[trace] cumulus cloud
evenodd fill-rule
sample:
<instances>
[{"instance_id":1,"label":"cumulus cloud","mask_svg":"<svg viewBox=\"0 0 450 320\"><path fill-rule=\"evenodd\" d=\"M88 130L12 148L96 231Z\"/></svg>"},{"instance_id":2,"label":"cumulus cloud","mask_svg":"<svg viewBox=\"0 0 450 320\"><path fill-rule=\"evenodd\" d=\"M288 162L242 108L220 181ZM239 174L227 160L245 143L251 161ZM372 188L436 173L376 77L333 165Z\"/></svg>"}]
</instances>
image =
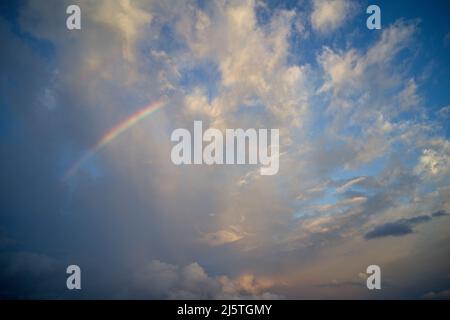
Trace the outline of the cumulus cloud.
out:
<instances>
[{"instance_id":1,"label":"cumulus cloud","mask_svg":"<svg viewBox=\"0 0 450 320\"><path fill-rule=\"evenodd\" d=\"M197 91L187 99L188 110L201 111L211 118L214 124L219 125L224 121L234 119L229 117L239 108L245 106L259 105L265 108L273 115L283 122L289 122L297 126L301 125L303 116L306 110L308 101L308 91L304 89L308 71L306 66L294 65L288 65L287 60L289 45L288 40L291 30L290 26L295 16L295 12L282 10L275 13L268 25L262 26L257 23L254 1L244 1L240 3L226 4L220 2L212 4L209 15L201 9L191 8L177 24L177 30L191 50L195 59L207 59L216 63L221 73L221 82L218 95L211 101L207 101L206 97Z\"/></svg>"},{"instance_id":2,"label":"cumulus cloud","mask_svg":"<svg viewBox=\"0 0 450 320\"><path fill-rule=\"evenodd\" d=\"M134 280L137 287L150 297L154 297L174 299L276 299L281 297L267 291L271 286L270 282L258 279L253 274L245 274L232 280L226 276L209 276L199 264L195 262L182 267L154 260L149 263L136 275Z\"/></svg>"}]
</instances>

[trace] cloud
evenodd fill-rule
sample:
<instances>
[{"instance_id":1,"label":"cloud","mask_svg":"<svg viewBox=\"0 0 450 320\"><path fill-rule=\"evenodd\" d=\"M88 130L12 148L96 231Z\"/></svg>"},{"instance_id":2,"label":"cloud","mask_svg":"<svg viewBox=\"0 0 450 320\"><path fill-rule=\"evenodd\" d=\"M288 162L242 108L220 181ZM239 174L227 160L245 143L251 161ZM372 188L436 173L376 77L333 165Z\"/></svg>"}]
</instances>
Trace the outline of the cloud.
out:
<instances>
[{"instance_id":1,"label":"cloud","mask_svg":"<svg viewBox=\"0 0 450 320\"><path fill-rule=\"evenodd\" d=\"M345 0L313 0L313 10L311 16L311 22L313 29L325 33L331 32L343 25L348 19L354 6L351 1Z\"/></svg>"},{"instance_id":2,"label":"cloud","mask_svg":"<svg viewBox=\"0 0 450 320\"><path fill-rule=\"evenodd\" d=\"M411 43L413 36L417 28L417 22L409 22L399 21L383 30L380 38L363 55L354 48L351 48L345 52L336 52L326 46L317 59L325 71L326 81L318 92L324 92L332 89L336 93L344 91L355 92L363 86L368 85L367 81L379 81L388 80L389 85L393 85L392 80L394 80L390 74L384 74L383 72L395 59L397 54ZM411 91L414 92L414 82L406 82L405 90L402 94L410 99ZM376 66L382 69L375 71Z\"/></svg>"},{"instance_id":3,"label":"cloud","mask_svg":"<svg viewBox=\"0 0 450 320\"><path fill-rule=\"evenodd\" d=\"M57 261L49 256L43 254L39 254L31 252L20 252L15 254L10 261L9 265L6 269L6 273L13 275L24 275L28 274L36 276L47 275L54 271L57 265Z\"/></svg>"},{"instance_id":4,"label":"cloud","mask_svg":"<svg viewBox=\"0 0 450 320\"><path fill-rule=\"evenodd\" d=\"M450 175L450 142L446 140L431 140L427 148L422 150L422 154L419 159L419 161L415 168L415 172L420 175L425 179L444 179Z\"/></svg>"},{"instance_id":5,"label":"cloud","mask_svg":"<svg viewBox=\"0 0 450 320\"><path fill-rule=\"evenodd\" d=\"M58 294L61 298L64 294L65 288L64 282L65 276L65 270L62 266L60 260L46 254L21 250L16 241L15 246L7 251L0 252L0 287L0 299L38 299L53 298Z\"/></svg>"},{"instance_id":6,"label":"cloud","mask_svg":"<svg viewBox=\"0 0 450 320\"><path fill-rule=\"evenodd\" d=\"M239 3L228 3L216 2L209 4L208 11L195 8L190 8L176 24L177 31L191 51L193 61L208 60L214 62L220 72L220 78L217 95L211 99L207 99L205 95L198 89L187 97L186 104L189 111L202 112L209 117L214 125L224 127L224 121L237 121L232 115L243 106L253 107L258 106L266 110L279 121L286 122L296 126L301 126L308 104L308 90L304 87L307 80L308 70L306 66L287 64L290 30L295 17L295 11L277 10L272 16L267 26L258 24L255 9L255 1L244 1Z\"/></svg>"},{"instance_id":7,"label":"cloud","mask_svg":"<svg viewBox=\"0 0 450 320\"><path fill-rule=\"evenodd\" d=\"M331 212L336 209L338 209L344 207L344 208L350 206L360 204L365 202L368 200L367 197L363 196L356 196L341 200L335 203L331 204L315 205L311 206L311 209L317 210L320 212Z\"/></svg>"},{"instance_id":8,"label":"cloud","mask_svg":"<svg viewBox=\"0 0 450 320\"><path fill-rule=\"evenodd\" d=\"M449 118L450 116L450 105L448 105L441 108L437 111L437 114L441 119L445 120Z\"/></svg>"},{"instance_id":9,"label":"cloud","mask_svg":"<svg viewBox=\"0 0 450 320\"><path fill-rule=\"evenodd\" d=\"M390 236L401 236L409 234L413 232L412 228L406 223L398 222L394 222L392 223L388 223L376 227L372 230L368 232L365 236L366 239L371 239Z\"/></svg>"},{"instance_id":10,"label":"cloud","mask_svg":"<svg viewBox=\"0 0 450 320\"><path fill-rule=\"evenodd\" d=\"M372 230L365 234L365 239L369 240L371 239L392 236L403 236L414 232L412 226L422 223L431 221L435 217L439 217L448 215L445 211L441 210L429 215L415 216L415 217L400 219L394 222L390 222L374 227Z\"/></svg>"},{"instance_id":11,"label":"cloud","mask_svg":"<svg viewBox=\"0 0 450 320\"><path fill-rule=\"evenodd\" d=\"M140 71L144 60L138 47L138 43L144 33L151 38L154 29L150 28L153 18L148 2L123 0L113 2L104 0L94 1L53 1L39 1L26 1L19 12L19 21L21 29L37 39L50 42L56 55L60 60L56 70L61 87L66 88L65 83L76 89L81 87L88 101L89 99L88 91L83 86L95 88L97 92L104 92L107 83L119 83L123 86L137 86L145 80ZM82 29L78 32L70 32L65 28L66 10L67 6L78 3L81 9L82 21ZM64 14L53 14L60 11Z\"/></svg>"},{"instance_id":12,"label":"cloud","mask_svg":"<svg viewBox=\"0 0 450 320\"><path fill-rule=\"evenodd\" d=\"M443 39L443 43L445 47L446 47L450 46L450 32L446 33Z\"/></svg>"},{"instance_id":13,"label":"cloud","mask_svg":"<svg viewBox=\"0 0 450 320\"><path fill-rule=\"evenodd\" d=\"M365 287L365 283L362 281L340 281L334 280L328 283L325 283L317 285L318 287L323 288L333 288L352 287Z\"/></svg>"},{"instance_id":14,"label":"cloud","mask_svg":"<svg viewBox=\"0 0 450 320\"><path fill-rule=\"evenodd\" d=\"M362 176L364 177L359 177L352 179L348 181L342 185L336 188L336 192L338 193L342 193L346 191L352 187L352 186L361 184L363 182L368 178L366 177Z\"/></svg>"},{"instance_id":15,"label":"cloud","mask_svg":"<svg viewBox=\"0 0 450 320\"><path fill-rule=\"evenodd\" d=\"M208 233L203 236L200 241L205 243L211 246L216 246L237 241L243 238L243 235L241 235L233 230L218 230L220 231Z\"/></svg>"},{"instance_id":16,"label":"cloud","mask_svg":"<svg viewBox=\"0 0 450 320\"><path fill-rule=\"evenodd\" d=\"M447 216L450 214L448 213L443 210L440 210L432 213L432 217L438 217Z\"/></svg>"},{"instance_id":17,"label":"cloud","mask_svg":"<svg viewBox=\"0 0 450 320\"><path fill-rule=\"evenodd\" d=\"M432 291L425 294L424 294L422 298L424 299L437 300L450 300L450 289L446 290L445 290L437 292Z\"/></svg>"},{"instance_id":18,"label":"cloud","mask_svg":"<svg viewBox=\"0 0 450 320\"><path fill-rule=\"evenodd\" d=\"M409 79L405 87L399 94L399 100L400 100L399 104L401 108L402 111L409 110L414 108L418 106L421 102L421 98L417 91L418 91L418 87L416 81L412 78L413 79Z\"/></svg>"},{"instance_id":19,"label":"cloud","mask_svg":"<svg viewBox=\"0 0 450 320\"><path fill-rule=\"evenodd\" d=\"M98 32L101 27L113 33L108 34L108 38L113 41L120 44L121 53L126 61L131 62L135 61L136 49L136 43L142 33L144 26L150 24L153 17L151 13L141 8L142 1L119 0L114 2L101 0L97 1L86 1L76 1L82 10L82 30L92 33L93 31ZM50 15L51 8L60 8L65 13L67 6L75 3L68 1L38 1L27 2L21 13L20 21L23 29L41 38L49 39L59 44L73 40L81 40L79 38L68 34L67 30L64 28L66 15ZM103 39L94 39L87 36L81 38L82 41L88 41L96 47L104 44ZM89 55L85 60L95 63L92 59L98 59L101 57ZM86 50L92 54L94 51Z\"/></svg>"},{"instance_id":20,"label":"cloud","mask_svg":"<svg viewBox=\"0 0 450 320\"><path fill-rule=\"evenodd\" d=\"M209 276L201 266L195 262L182 267L153 260L134 277L135 285L142 291L144 296L174 299L276 299L281 297L265 290L271 286L270 281L260 280L251 274L245 274L232 280L226 276Z\"/></svg>"},{"instance_id":21,"label":"cloud","mask_svg":"<svg viewBox=\"0 0 450 320\"><path fill-rule=\"evenodd\" d=\"M424 114L423 98L418 89L421 85L415 77L407 76L409 72L403 65L395 63L402 53L411 50L415 45L416 32L419 27L417 20L406 21L399 20L383 30L379 37L364 51L353 46L343 51L325 46L317 56L317 60L322 69L323 83L319 86L317 93L327 100L326 111L333 118L327 128L327 132L335 141L341 145L341 149L347 148L345 154L348 158L343 162L342 166L353 169L385 157L397 148L399 144L411 149L417 149L421 143L426 144L433 130L423 121L414 119L411 109L420 114Z\"/></svg>"},{"instance_id":22,"label":"cloud","mask_svg":"<svg viewBox=\"0 0 450 320\"><path fill-rule=\"evenodd\" d=\"M426 283L429 275L447 264L444 258L423 259L425 252L447 251L448 224L444 218L430 237L413 237L404 243L391 238L388 246L378 241L361 241L361 233L376 236L408 234L431 218L420 213L449 208L447 137L440 135L433 117L428 117L428 86L420 76L422 59L414 59L420 38L419 23L400 20L367 38L348 36L344 44L322 35L344 27L336 13L323 9L327 6L343 6L346 21L351 13L344 2L316 1L316 33L308 34L307 11L298 6L287 10L270 8L258 1L208 1L199 5L197 1L99 1L82 1L82 32L68 32L65 28L65 6L72 1L26 1L18 7L18 22L0 18L0 37L6 44L0 62L4 75L0 82L2 162L2 223L9 228L4 235L0 230L0 243L7 250L38 253L2 256L2 284L8 282L8 297L17 297L34 290L37 297L60 297L61 278L48 287L35 289L16 272L6 280L7 270L29 270L27 261L41 265L42 274L53 275L51 257L39 257L51 251L90 270L92 291L84 291L87 297L117 297L118 289L133 283L120 297L220 298L272 297L272 292L285 293L289 297L360 297L367 293L354 286L336 286L335 296L315 284L327 282L327 274L336 279L353 279L348 270L356 274L367 261L391 260L420 248L422 254L410 254L412 264L399 261L398 271L427 259L430 271L416 273ZM177 127L191 128L197 118L216 128L281 128L280 172L274 177L261 177L253 166L174 166L170 161L170 132ZM167 107L136 125L92 158L66 186L60 180L62 173L112 127L149 102L159 99L161 95L167 96ZM399 297L408 292L408 284L399 287ZM8 236L20 235L12 245ZM434 212L433 218L447 214Z\"/></svg>"}]
</instances>

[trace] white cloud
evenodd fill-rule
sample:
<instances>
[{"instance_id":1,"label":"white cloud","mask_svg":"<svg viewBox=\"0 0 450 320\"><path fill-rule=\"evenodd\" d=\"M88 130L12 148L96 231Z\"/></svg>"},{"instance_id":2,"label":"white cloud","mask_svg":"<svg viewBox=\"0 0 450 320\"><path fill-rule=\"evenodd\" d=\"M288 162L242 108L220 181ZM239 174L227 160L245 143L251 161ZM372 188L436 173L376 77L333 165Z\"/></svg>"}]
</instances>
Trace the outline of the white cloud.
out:
<instances>
[{"instance_id":1,"label":"white cloud","mask_svg":"<svg viewBox=\"0 0 450 320\"><path fill-rule=\"evenodd\" d=\"M446 140L436 139L434 140L430 140L429 147L423 150L418 163L415 169L416 173L423 176L427 179L443 179L450 174L450 142Z\"/></svg>"},{"instance_id":2,"label":"white cloud","mask_svg":"<svg viewBox=\"0 0 450 320\"><path fill-rule=\"evenodd\" d=\"M351 1L345 0L313 0L313 10L311 16L311 23L313 28L321 32L325 33L333 31L343 25L346 20L350 17L351 11L354 7Z\"/></svg>"},{"instance_id":3,"label":"white cloud","mask_svg":"<svg viewBox=\"0 0 450 320\"><path fill-rule=\"evenodd\" d=\"M325 82L318 92L325 92L330 90L336 93L358 91L368 86L384 82L391 86L397 83L395 76L388 72L389 67L400 51L408 46L417 28L416 23L406 23L400 21L383 30L380 39L364 53L360 53L356 49L352 48L345 52L336 52L326 46L318 58L319 63L321 64L325 74ZM410 91L414 89L415 82L410 82Z\"/></svg>"},{"instance_id":4,"label":"white cloud","mask_svg":"<svg viewBox=\"0 0 450 320\"><path fill-rule=\"evenodd\" d=\"M221 74L221 78L218 95L211 101L210 106L203 107L218 124L226 119L230 120L235 111L245 106L249 106L249 101L255 101L281 121L288 122L295 126L300 126L306 111L308 102L308 90L304 87L308 71L307 66L288 65L287 61L289 45L288 39L295 16L294 11L279 11L274 14L270 22L266 25L259 25L256 18L254 1L245 1L238 4L216 2L211 4L208 13L199 9L191 8L177 23L177 29L190 49L195 59L205 59L216 62Z\"/></svg>"},{"instance_id":5,"label":"white cloud","mask_svg":"<svg viewBox=\"0 0 450 320\"><path fill-rule=\"evenodd\" d=\"M352 187L352 186L357 185L362 182L366 180L367 177L361 176L363 177L358 177L350 180L345 183L342 185L336 188L336 192L338 193L342 193L346 191Z\"/></svg>"},{"instance_id":6,"label":"white cloud","mask_svg":"<svg viewBox=\"0 0 450 320\"><path fill-rule=\"evenodd\" d=\"M399 94L399 107L402 111L406 111L414 108L418 106L421 101L421 97L419 96L417 92L418 88L416 81L413 79L409 79L405 87Z\"/></svg>"}]
</instances>

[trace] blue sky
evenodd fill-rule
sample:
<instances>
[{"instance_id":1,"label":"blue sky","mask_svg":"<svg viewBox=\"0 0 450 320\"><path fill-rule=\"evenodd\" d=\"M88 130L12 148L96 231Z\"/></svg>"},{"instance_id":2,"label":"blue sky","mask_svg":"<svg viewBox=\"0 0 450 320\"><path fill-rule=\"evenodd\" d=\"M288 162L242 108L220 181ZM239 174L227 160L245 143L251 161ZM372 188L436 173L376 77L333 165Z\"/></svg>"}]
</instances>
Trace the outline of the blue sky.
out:
<instances>
[{"instance_id":1,"label":"blue sky","mask_svg":"<svg viewBox=\"0 0 450 320\"><path fill-rule=\"evenodd\" d=\"M24 1L0 3L0 142L1 146L0 298L201 298L449 298L450 283L450 140L450 82L450 3L444 1L376 1L381 10L382 30L366 29L368 1L299 0L295 1L184 1L175 3L142 0ZM195 120L202 120L205 128L280 128L280 170L275 176L261 176L256 165L175 166L170 160L172 131L177 128L192 129ZM164 97L164 106L99 148L94 147L109 132L137 111ZM371 263L382 267L383 290L367 291L365 270ZM83 275L81 292L65 289L66 266L79 264ZM81 8L82 30L66 30L66 6L76 2ZM74 166L79 169L66 180L66 173ZM93 149L96 153L80 162Z\"/></svg>"}]
</instances>

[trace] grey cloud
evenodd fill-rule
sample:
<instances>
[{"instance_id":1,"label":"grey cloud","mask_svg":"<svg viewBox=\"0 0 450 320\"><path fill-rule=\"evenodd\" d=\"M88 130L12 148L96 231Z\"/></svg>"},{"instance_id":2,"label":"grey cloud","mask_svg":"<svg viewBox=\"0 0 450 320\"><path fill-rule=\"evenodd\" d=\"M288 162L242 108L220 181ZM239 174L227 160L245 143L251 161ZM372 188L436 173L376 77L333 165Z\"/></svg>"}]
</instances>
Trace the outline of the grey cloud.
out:
<instances>
[{"instance_id":1,"label":"grey cloud","mask_svg":"<svg viewBox=\"0 0 450 320\"><path fill-rule=\"evenodd\" d=\"M377 238L392 236L403 236L414 232L412 226L423 223L431 221L435 217L445 216L448 215L445 211L441 210L429 215L423 215L404 219L400 219L396 221L383 224L375 227L364 236L366 240Z\"/></svg>"},{"instance_id":2,"label":"grey cloud","mask_svg":"<svg viewBox=\"0 0 450 320\"><path fill-rule=\"evenodd\" d=\"M392 223L387 223L376 227L372 230L368 232L365 236L366 239L371 239L390 236L401 236L412 233L413 231L411 227L408 224L400 222L394 222Z\"/></svg>"},{"instance_id":3,"label":"grey cloud","mask_svg":"<svg viewBox=\"0 0 450 320\"><path fill-rule=\"evenodd\" d=\"M432 218L431 216L423 215L422 216L418 216L406 219L403 219L399 221L402 222L406 224L417 224L430 221Z\"/></svg>"},{"instance_id":4,"label":"grey cloud","mask_svg":"<svg viewBox=\"0 0 450 320\"><path fill-rule=\"evenodd\" d=\"M437 292L432 291L427 293L422 296L423 299L432 300L450 300L450 289L446 290L445 290Z\"/></svg>"},{"instance_id":5,"label":"grey cloud","mask_svg":"<svg viewBox=\"0 0 450 320\"><path fill-rule=\"evenodd\" d=\"M6 273L15 275L18 274L31 274L37 276L48 274L55 270L57 264L56 260L46 255L29 252L19 252L14 255L11 260L9 265L6 269Z\"/></svg>"},{"instance_id":6,"label":"grey cloud","mask_svg":"<svg viewBox=\"0 0 450 320\"><path fill-rule=\"evenodd\" d=\"M64 296L65 282L65 271L64 267L59 260L44 253L40 253L28 251L19 251L15 252L0 252L0 299L34 299L38 298L42 299L60 297Z\"/></svg>"},{"instance_id":7,"label":"grey cloud","mask_svg":"<svg viewBox=\"0 0 450 320\"><path fill-rule=\"evenodd\" d=\"M440 210L432 213L432 217L439 217L446 216L450 215L450 214L443 210Z\"/></svg>"}]
</instances>

